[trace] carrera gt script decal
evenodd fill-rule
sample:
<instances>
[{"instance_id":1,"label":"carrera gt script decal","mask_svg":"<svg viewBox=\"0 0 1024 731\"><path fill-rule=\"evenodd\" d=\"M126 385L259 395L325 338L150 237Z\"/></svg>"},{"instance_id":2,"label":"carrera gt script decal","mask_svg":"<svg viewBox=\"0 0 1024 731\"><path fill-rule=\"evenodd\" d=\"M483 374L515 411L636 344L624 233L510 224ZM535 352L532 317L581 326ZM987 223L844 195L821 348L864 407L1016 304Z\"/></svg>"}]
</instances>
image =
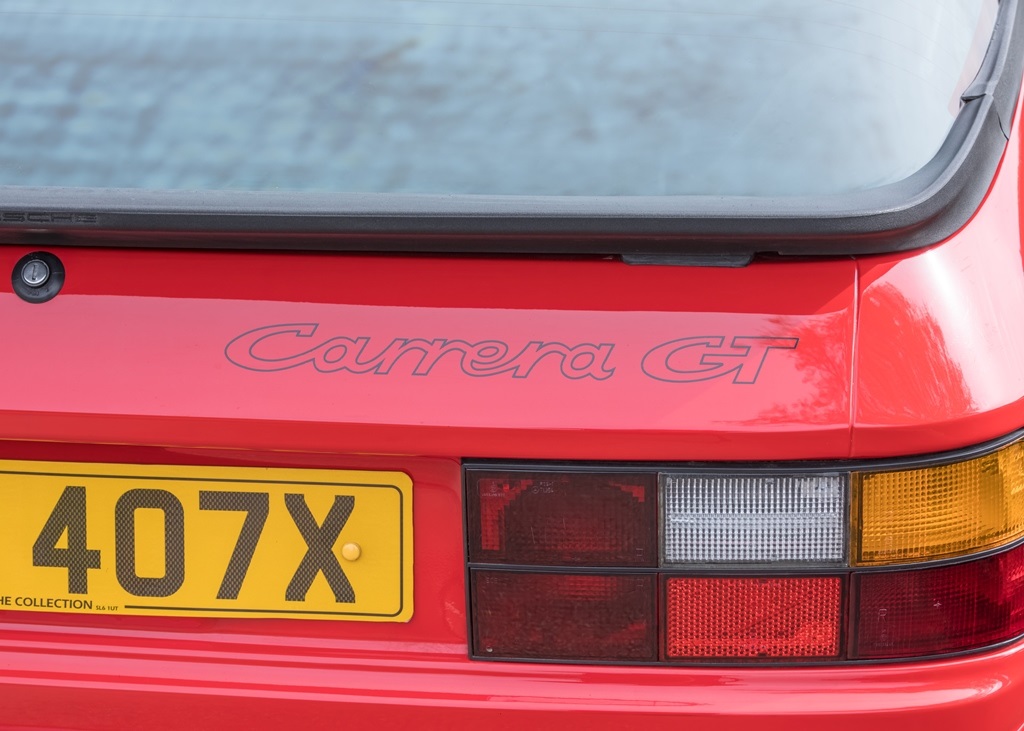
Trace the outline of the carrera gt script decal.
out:
<instances>
[{"instance_id":1,"label":"carrera gt script decal","mask_svg":"<svg viewBox=\"0 0 1024 731\"><path fill-rule=\"evenodd\" d=\"M447 355L468 376L481 377L509 374L514 378L527 378L542 360L549 359L556 362L562 375L570 379L592 378L604 381L615 372L607 364L614 345L581 343L573 346L555 342L532 341L515 349L500 340L486 340L474 343L461 340L396 338L385 344L368 337L331 337L311 345L310 341L319 327L315 323L266 326L243 334L230 342L224 351L229 361L240 367L257 371L279 371L310 364L318 371L326 373L344 371L360 374L388 375L401 363L404 371L415 376L427 376Z\"/></svg>"},{"instance_id":2,"label":"carrera gt script decal","mask_svg":"<svg viewBox=\"0 0 1024 731\"><path fill-rule=\"evenodd\" d=\"M612 360L616 345L612 343L567 343L533 340L517 345L494 339L472 342L460 339L397 338L382 340L367 336L317 336L318 323L297 323L265 326L243 333L226 344L225 355L232 364L250 371L273 372L308 366L319 372L388 375L396 373L424 377L443 367L457 368L470 377L508 376L524 380L540 368L572 380L589 379L605 381L617 372ZM681 383L705 381L730 376L732 384L755 384L772 350L795 350L799 338L760 336L713 336L682 337L654 345L635 366L645 377L662 382Z\"/></svg>"},{"instance_id":3,"label":"carrera gt script decal","mask_svg":"<svg viewBox=\"0 0 1024 731\"><path fill-rule=\"evenodd\" d=\"M698 382L733 374L733 384L754 384L771 349L796 349L798 338L736 336L731 339L730 345L726 346L724 336L684 337L662 344L648 352L641 364L646 375L657 380L673 382Z\"/></svg>"}]
</instances>

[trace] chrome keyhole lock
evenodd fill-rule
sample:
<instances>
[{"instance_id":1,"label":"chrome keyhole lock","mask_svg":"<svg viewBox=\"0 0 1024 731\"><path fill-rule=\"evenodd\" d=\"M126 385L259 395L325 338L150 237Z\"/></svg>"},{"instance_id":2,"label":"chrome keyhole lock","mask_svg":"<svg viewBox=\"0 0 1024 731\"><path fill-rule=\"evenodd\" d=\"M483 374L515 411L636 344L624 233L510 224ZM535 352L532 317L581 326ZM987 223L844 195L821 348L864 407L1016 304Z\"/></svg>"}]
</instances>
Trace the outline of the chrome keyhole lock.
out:
<instances>
[{"instance_id":1,"label":"chrome keyhole lock","mask_svg":"<svg viewBox=\"0 0 1024 731\"><path fill-rule=\"evenodd\" d=\"M11 279L14 292L26 302L39 304L48 301L57 295L64 283L65 271L62 263L58 257L48 252L38 251L23 256L15 265Z\"/></svg>"},{"instance_id":2,"label":"chrome keyhole lock","mask_svg":"<svg viewBox=\"0 0 1024 731\"><path fill-rule=\"evenodd\" d=\"M23 282L30 287L37 288L44 285L50 279L50 269L47 263L41 259L31 259L22 266L21 273L21 277Z\"/></svg>"}]
</instances>

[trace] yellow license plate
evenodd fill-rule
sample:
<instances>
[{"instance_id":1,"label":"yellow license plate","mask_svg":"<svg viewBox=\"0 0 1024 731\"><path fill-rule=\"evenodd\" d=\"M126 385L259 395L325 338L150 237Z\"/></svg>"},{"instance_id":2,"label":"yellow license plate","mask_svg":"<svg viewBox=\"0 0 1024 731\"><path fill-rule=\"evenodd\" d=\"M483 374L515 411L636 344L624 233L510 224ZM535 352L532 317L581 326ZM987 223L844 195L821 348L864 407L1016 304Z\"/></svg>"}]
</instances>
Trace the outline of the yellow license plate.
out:
<instances>
[{"instance_id":1,"label":"yellow license plate","mask_svg":"<svg viewBox=\"0 0 1024 731\"><path fill-rule=\"evenodd\" d=\"M9 461L0 462L0 610L139 615L300 618L375 621L408 621L413 611L412 482L404 473L321 470L155 466Z\"/></svg>"}]
</instances>

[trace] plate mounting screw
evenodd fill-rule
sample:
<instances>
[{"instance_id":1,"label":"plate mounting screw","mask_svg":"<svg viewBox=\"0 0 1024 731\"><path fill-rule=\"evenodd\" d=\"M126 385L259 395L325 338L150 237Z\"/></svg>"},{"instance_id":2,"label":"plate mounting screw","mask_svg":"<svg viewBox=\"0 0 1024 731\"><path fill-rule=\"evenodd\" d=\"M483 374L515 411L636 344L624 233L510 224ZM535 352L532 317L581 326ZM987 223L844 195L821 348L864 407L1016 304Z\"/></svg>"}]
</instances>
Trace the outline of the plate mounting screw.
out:
<instances>
[{"instance_id":1,"label":"plate mounting screw","mask_svg":"<svg viewBox=\"0 0 1024 731\"><path fill-rule=\"evenodd\" d=\"M360 544L353 542L343 544L341 551L342 557L348 561L357 561L361 556L362 550Z\"/></svg>"}]
</instances>

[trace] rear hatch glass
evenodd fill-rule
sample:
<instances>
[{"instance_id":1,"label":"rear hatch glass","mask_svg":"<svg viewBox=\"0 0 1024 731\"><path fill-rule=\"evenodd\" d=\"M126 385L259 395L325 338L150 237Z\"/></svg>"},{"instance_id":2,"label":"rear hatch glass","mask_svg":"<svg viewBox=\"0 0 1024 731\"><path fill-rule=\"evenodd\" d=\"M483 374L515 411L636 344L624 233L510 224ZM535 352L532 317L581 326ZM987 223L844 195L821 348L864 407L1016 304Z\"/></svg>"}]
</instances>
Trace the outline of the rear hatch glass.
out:
<instances>
[{"instance_id":1,"label":"rear hatch glass","mask_svg":"<svg viewBox=\"0 0 1024 731\"><path fill-rule=\"evenodd\" d=\"M900 181L918 170L938 151L960 107L960 95L978 72L999 6L995 0L927 0L824 2L820 0L645 0L641 4L609 0L552 3L440 0L299 2L283 4L264 0L103 0L85 5L59 0L20 0L0 9L0 185L59 187L543 196L805 196L849 193Z\"/></svg>"}]
</instances>

